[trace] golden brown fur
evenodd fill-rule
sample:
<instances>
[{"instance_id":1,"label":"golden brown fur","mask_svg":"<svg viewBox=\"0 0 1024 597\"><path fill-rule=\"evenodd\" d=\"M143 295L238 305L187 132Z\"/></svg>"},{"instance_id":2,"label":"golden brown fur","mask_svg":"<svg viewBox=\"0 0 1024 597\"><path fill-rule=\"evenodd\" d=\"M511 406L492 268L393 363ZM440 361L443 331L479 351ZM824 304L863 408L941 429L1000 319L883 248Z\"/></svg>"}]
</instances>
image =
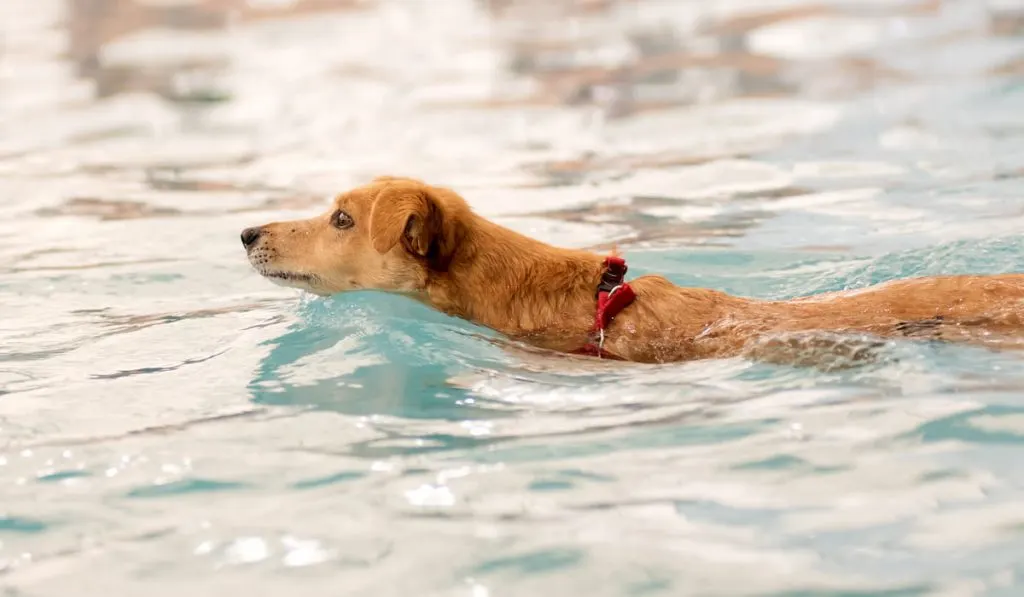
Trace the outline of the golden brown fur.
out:
<instances>
[{"instance_id":1,"label":"golden brown fur","mask_svg":"<svg viewBox=\"0 0 1024 597\"><path fill-rule=\"evenodd\" d=\"M460 317L538 347L564 352L575 352L588 342L595 309L595 292L603 270L603 255L553 247L502 227L473 213L457 193L407 178L382 177L338 196L329 212L313 219L269 224L243 233L251 263L260 273L276 281L324 296L358 288L404 293L450 315ZM608 327L604 349L620 358L640 362L665 362L744 355L779 362L800 362L805 351L837 346L836 333L984 342L1016 340L1024 329L1024 274L983 276L942 276L899 280L857 291L832 293L785 301L762 301L728 295L715 290L679 287L660 276L642 276L630 282L638 297Z\"/></svg>"}]
</instances>

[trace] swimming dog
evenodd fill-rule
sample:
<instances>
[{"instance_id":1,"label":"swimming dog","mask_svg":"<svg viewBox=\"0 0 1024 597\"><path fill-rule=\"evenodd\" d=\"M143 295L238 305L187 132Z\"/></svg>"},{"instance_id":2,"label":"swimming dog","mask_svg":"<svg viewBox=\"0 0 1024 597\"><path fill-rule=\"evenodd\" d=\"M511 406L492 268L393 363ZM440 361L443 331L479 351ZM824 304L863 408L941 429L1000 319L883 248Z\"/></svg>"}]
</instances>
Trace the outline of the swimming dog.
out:
<instances>
[{"instance_id":1,"label":"swimming dog","mask_svg":"<svg viewBox=\"0 0 1024 597\"><path fill-rule=\"evenodd\" d=\"M242 231L241 239L253 268L274 282L324 296L354 290L375 290L403 294L449 315L459 317L539 348L636 362L659 363L745 355L770 361L797 362L816 347L837 346L837 338L851 334L883 339L897 337L988 343L1017 339L1024 328L1024 274L931 276L897 280L862 289L771 301L734 296L713 289L681 287L656 274L625 280L626 264L619 256L555 247L509 230L474 213L464 199L454 191L409 178L381 177L337 196L328 212L310 219L272 223Z\"/></svg>"}]
</instances>

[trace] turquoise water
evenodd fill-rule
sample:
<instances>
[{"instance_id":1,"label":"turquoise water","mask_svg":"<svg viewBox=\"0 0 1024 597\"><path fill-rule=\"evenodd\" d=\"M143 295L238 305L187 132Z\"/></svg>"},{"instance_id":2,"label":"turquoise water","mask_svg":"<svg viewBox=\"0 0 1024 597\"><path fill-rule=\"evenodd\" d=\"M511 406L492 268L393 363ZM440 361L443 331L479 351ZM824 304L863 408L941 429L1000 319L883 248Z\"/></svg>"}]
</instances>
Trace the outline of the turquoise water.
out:
<instances>
[{"instance_id":1,"label":"turquoise water","mask_svg":"<svg viewBox=\"0 0 1024 597\"><path fill-rule=\"evenodd\" d=\"M677 282L769 299L851 288L917 274L1024 272L1024 12L1011 2L875 0L871 3L706 1L510 2L382 0L374 2L79 2L4 0L0 18L0 586L10 595L393 595L485 597L550 595L841 596L1015 596L1024 591L1024 362L1018 352L910 341L885 342L870 365L831 371L773 366L736 359L653 366L566 359L512 345L492 333L397 297L363 293L319 299L271 285L250 270L237 237L244 226L319 213L331 194L380 173L406 174L457 187L480 213L544 241L602 251L618 243L634 274L661 272Z\"/></svg>"}]
</instances>

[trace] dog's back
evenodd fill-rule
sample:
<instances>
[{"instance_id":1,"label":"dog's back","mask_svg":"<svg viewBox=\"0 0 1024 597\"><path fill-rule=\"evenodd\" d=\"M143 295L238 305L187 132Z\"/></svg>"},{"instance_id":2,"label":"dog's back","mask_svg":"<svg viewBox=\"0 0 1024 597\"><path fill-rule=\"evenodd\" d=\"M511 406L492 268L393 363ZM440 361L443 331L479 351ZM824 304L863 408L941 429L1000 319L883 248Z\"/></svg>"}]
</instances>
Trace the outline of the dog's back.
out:
<instances>
[{"instance_id":1,"label":"dog's back","mask_svg":"<svg viewBox=\"0 0 1024 597\"><path fill-rule=\"evenodd\" d=\"M731 356L744 353L753 343L769 336L813 332L868 334L881 337L900 337L982 342L1024 332L1024 273L986 276L936 276L898 280L859 290L834 292L782 301L765 301L732 296L713 290L677 287L659 276L646 276L633 281L639 298L615 323L615 337L623 339L609 346L612 351L619 350L630 360L662 361Z\"/></svg>"}]
</instances>

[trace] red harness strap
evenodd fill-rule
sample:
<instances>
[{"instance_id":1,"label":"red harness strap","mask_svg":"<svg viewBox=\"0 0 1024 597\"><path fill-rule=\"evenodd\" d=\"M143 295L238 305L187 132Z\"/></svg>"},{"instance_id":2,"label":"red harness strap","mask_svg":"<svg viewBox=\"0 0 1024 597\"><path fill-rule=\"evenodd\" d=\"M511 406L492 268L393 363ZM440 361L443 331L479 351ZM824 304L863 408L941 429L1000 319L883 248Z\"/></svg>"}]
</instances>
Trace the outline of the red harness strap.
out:
<instances>
[{"instance_id":1,"label":"red harness strap","mask_svg":"<svg viewBox=\"0 0 1024 597\"><path fill-rule=\"evenodd\" d=\"M579 354L616 359L620 358L607 352L603 348L606 328L613 318L634 301L636 296L629 284L624 282L625 275L628 269L623 258L610 256L605 259L605 269L597 291L597 303L594 323L591 332L592 338L590 342L575 353Z\"/></svg>"}]
</instances>

